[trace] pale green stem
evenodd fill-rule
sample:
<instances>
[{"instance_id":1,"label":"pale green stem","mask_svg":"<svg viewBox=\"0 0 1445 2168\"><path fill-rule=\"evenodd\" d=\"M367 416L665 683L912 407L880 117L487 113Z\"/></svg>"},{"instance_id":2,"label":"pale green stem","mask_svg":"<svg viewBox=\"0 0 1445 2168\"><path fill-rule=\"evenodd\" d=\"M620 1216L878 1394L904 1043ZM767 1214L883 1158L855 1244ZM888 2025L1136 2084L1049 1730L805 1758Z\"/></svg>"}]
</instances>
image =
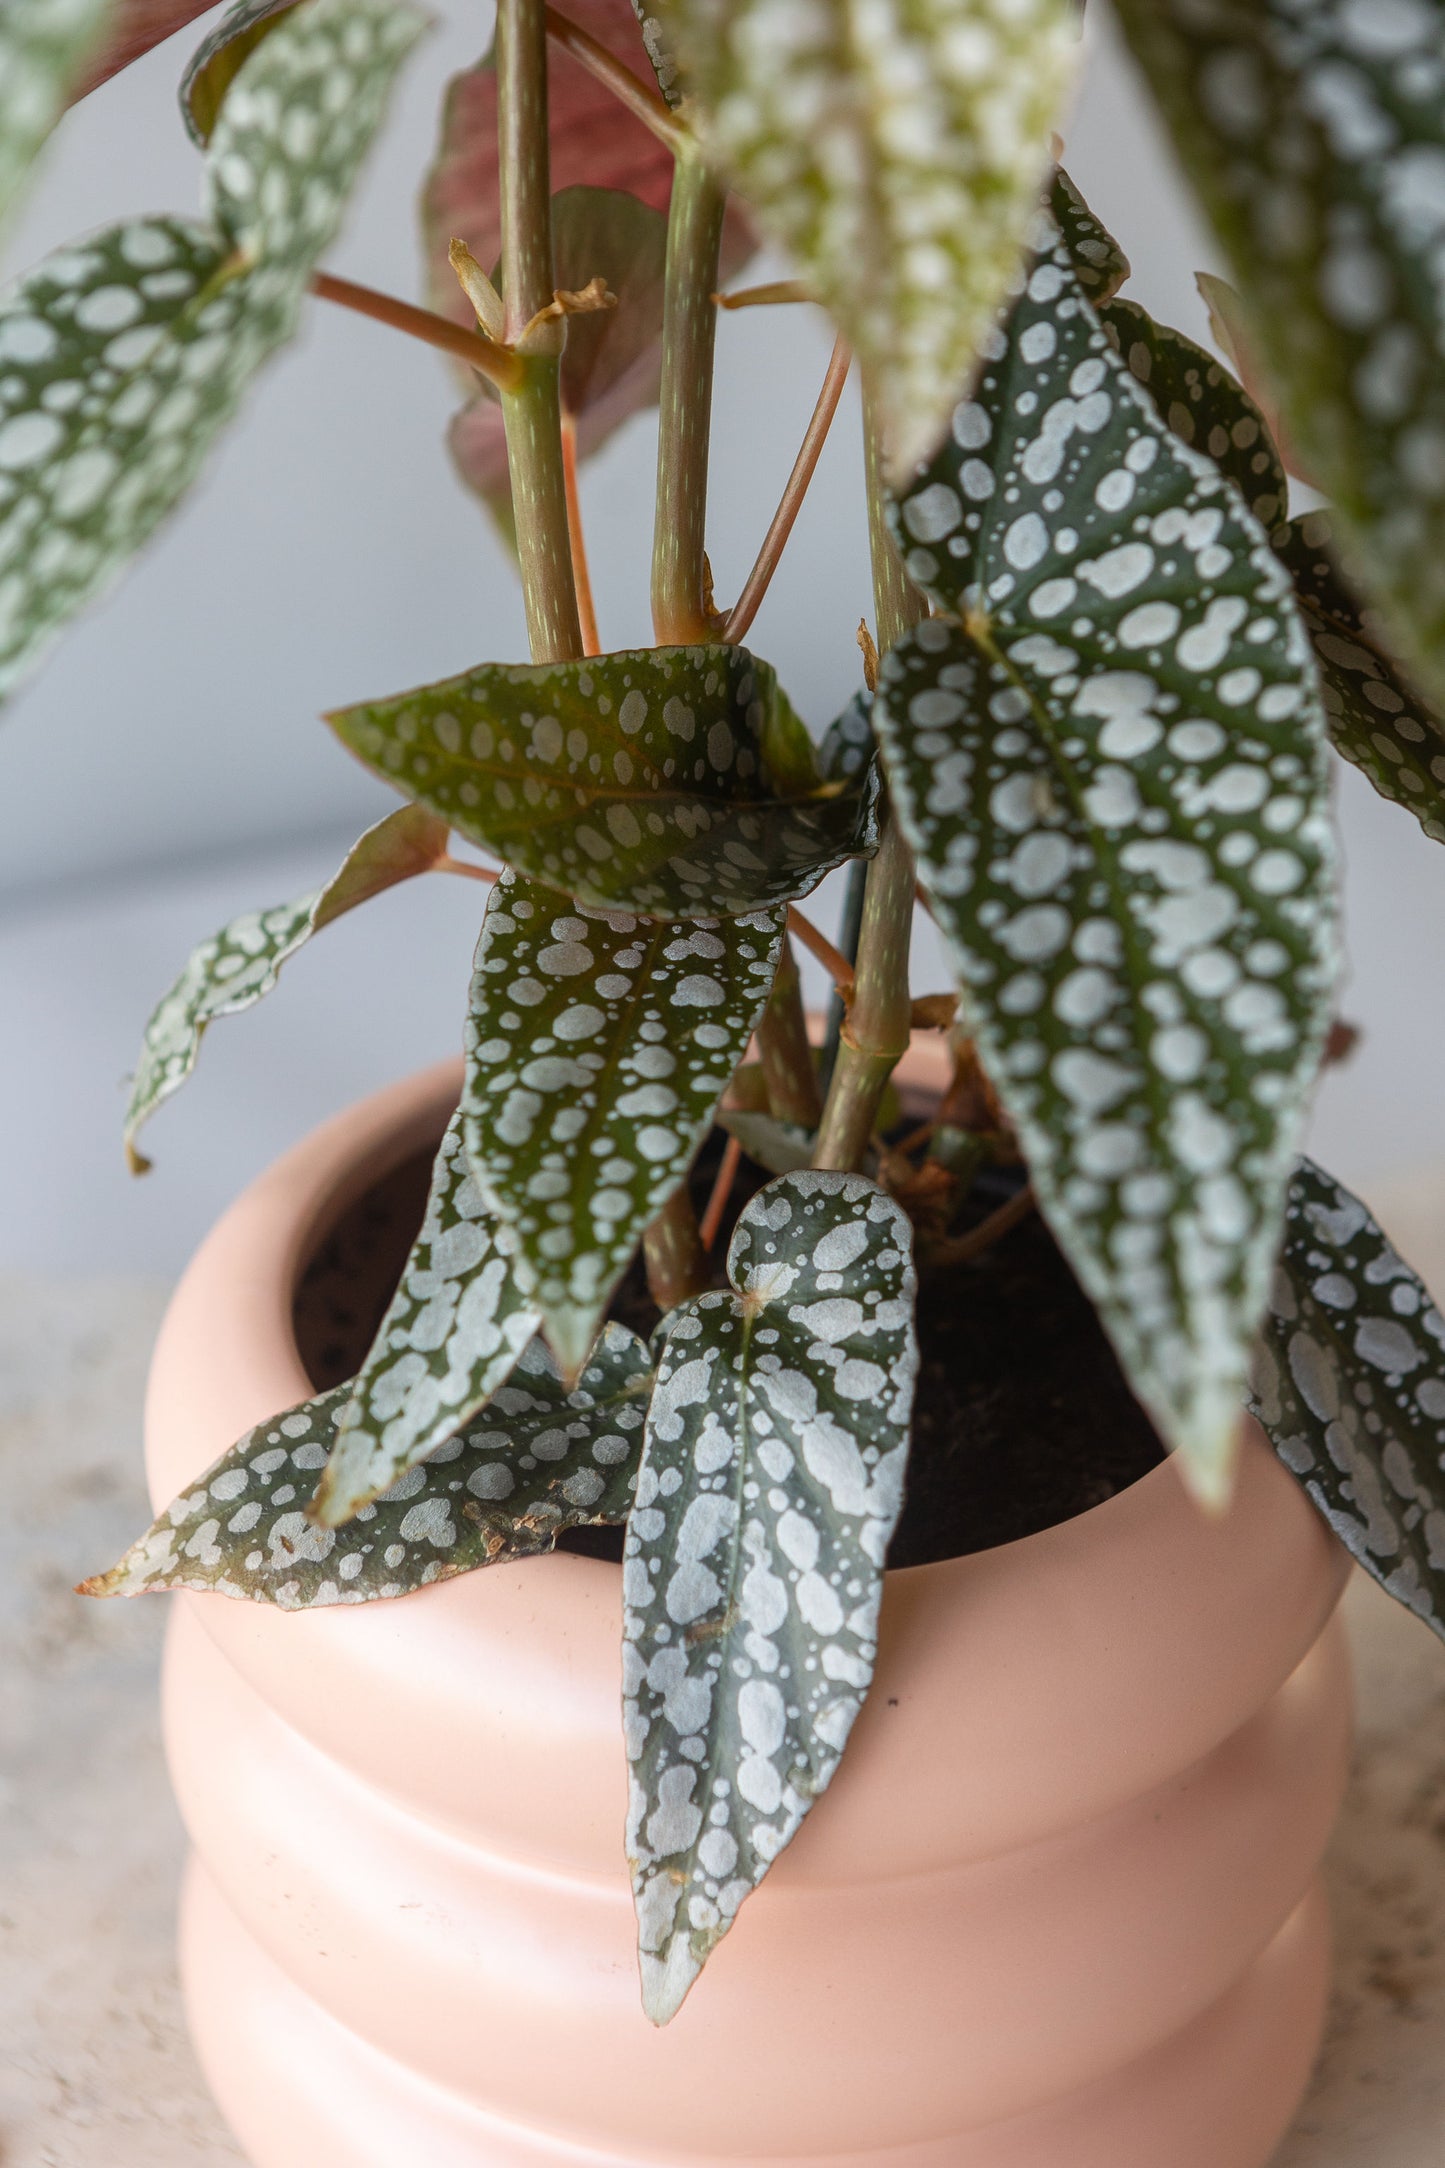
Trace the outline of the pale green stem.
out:
<instances>
[{"instance_id":1,"label":"pale green stem","mask_svg":"<svg viewBox=\"0 0 1445 2168\"><path fill-rule=\"evenodd\" d=\"M652 570L652 606L655 637L660 645L692 644L716 637L707 609L704 565L706 504L716 321L713 294L717 286L726 191L690 146L676 158L667 241L657 487Z\"/></svg>"},{"instance_id":2,"label":"pale green stem","mask_svg":"<svg viewBox=\"0 0 1445 2168\"><path fill-rule=\"evenodd\" d=\"M800 976L791 940L785 936L772 992L756 1031L757 1047L768 1090L769 1106L774 1117L813 1132L817 1127L822 1113L816 1066L807 1031Z\"/></svg>"},{"instance_id":3,"label":"pale green stem","mask_svg":"<svg viewBox=\"0 0 1445 2168\"><path fill-rule=\"evenodd\" d=\"M910 1042L909 958L916 877L912 853L886 802L879 813L882 831L879 851L868 867L858 939L854 996L843 1026L813 1162L820 1168L853 1169L862 1165L888 1079ZM884 652L926 613L924 601L908 580L885 524L877 419L870 399L865 396L865 431L870 539L878 644Z\"/></svg>"},{"instance_id":4,"label":"pale green stem","mask_svg":"<svg viewBox=\"0 0 1445 2168\"><path fill-rule=\"evenodd\" d=\"M713 637L705 600L704 543L715 324L712 294L717 284L725 192L689 145L677 155L669 216L665 284L659 450L652 580L654 634L660 645L690 644ZM709 1284L709 1272L689 1189L681 1185L643 1238L649 1290L663 1313Z\"/></svg>"},{"instance_id":5,"label":"pale green stem","mask_svg":"<svg viewBox=\"0 0 1445 2168\"><path fill-rule=\"evenodd\" d=\"M532 355L525 360L526 379L517 391L504 394L502 401L523 593L532 657L538 663L577 660L584 653L571 550L565 468L562 446L558 360Z\"/></svg>"},{"instance_id":6,"label":"pale green stem","mask_svg":"<svg viewBox=\"0 0 1445 2168\"><path fill-rule=\"evenodd\" d=\"M581 659L583 647L571 558L559 388L560 346L565 327L559 322L554 350L526 353L522 381L502 399L525 609L533 661L552 662ZM553 278L548 133L546 10L542 0L499 0L496 41L505 339L512 345L553 298Z\"/></svg>"}]
</instances>

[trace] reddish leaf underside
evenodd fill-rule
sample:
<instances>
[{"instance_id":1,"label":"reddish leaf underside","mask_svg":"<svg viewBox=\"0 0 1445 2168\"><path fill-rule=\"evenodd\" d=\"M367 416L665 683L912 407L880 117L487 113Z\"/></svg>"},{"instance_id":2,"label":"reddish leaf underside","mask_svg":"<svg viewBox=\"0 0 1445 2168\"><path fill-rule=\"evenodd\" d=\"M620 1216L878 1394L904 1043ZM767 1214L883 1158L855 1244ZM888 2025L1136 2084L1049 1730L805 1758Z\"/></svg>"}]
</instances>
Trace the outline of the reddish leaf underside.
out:
<instances>
[{"instance_id":1,"label":"reddish leaf underside","mask_svg":"<svg viewBox=\"0 0 1445 2168\"><path fill-rule=\"evenodd\" d=\"M122 0L120 0L111 14L109 34L80 81L73 98L82 97L209 10L214 0Z\"/></svg>"}]
</instances>

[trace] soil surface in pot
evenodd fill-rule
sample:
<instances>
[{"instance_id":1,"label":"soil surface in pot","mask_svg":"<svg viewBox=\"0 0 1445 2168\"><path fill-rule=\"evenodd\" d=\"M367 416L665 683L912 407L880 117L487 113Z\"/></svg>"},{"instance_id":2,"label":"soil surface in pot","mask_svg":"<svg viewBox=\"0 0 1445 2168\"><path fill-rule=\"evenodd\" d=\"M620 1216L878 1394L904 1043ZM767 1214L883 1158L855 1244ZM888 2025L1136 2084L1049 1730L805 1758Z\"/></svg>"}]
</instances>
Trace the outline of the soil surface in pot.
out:
<instances>
[{"instance_id":1,"label":"soil surface in pot","mask_svg":"<svg viewBox=\"0 0 1445 2168\"><path fill-rule=\"evenodd\" d=\"M1164 1452L1148 1418L1129 1390L1095 1315L1039 1215L1034 1213L977 1260L923 1276L917 1309L921 1359L904 1511L889 1551L889 1566L917 1565L991 1548L1067 1521L1131 1485L1159 1463ZM293 1307L298 1350L318 1392L341 1382L357 1371L379 1325L424 1212L432 1155L421 1153L372 1186L337 1222L303 1274ZM618 1291L612 1314L645 1337L659 1321L638 1263ZM958 1221L959 1231L987 1216L1009 1192L1010 1176L985 1174ZM736 1214L767 1177L744 1160L715 1253L721 1261ZM620 1560L621 1530L576 1530L563 1546ZM692 1186L706 1199L724 1141L717 1132L699 1157Z\"/></svg>"}]
</instances>

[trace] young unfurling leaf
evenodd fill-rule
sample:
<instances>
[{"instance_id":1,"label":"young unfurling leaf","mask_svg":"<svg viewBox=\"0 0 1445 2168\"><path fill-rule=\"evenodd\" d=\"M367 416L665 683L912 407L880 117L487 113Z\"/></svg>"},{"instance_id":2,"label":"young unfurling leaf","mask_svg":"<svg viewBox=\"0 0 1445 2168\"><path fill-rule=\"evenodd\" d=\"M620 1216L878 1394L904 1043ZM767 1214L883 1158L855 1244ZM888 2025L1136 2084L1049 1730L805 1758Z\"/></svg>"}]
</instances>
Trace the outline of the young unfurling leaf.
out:
<instances>
[{"instance_id":1,"label":"young unfurling leaf","mask_svg":"<svg viewBox=\"0 0 1445 2168\"><path fill-rule=\"evenodd\" d=\"M135 1149L139 1130L160 1105L180 1088L194 1069L206 1029L218 1018L241 1012L273 991L282 966L316 933L344 913L399 882L430 870L446 853L448 825L419 807L403 807L365 833L325 888L284 904L241 915L199 946L148 1021L125 1115L124 1141L132 1172L145 1172L151 1163Z\"/></svg>"},{"instance_id":2,"label":"young unfurling leaf","mask_svg":"<svg viewBox=\"0 0 1445 2168\"><path fill-rule=\"evenodd\" d=\"M1280 1229L1284 1193L1327 1027L1334 970L1332 859L1320 708L1312 659L1284 571L1234 486L1172 432L1117 355L1058 246L1040 260L972 399L956 412L949 445L898 502L896 531L911 575L959 620L923 623L885 658L873 714L895 807L919 855L919 873L957 963L967 1024L1020 1138L1041 1206L1114 1341L1133 1386L1206 1495L1226 1489L1244 1374Z\"/></svg>"},{"instance_id":3,"label":"young unfurling leaf","mask_svg":"<svg viewBox=\"0 0 1445 2168\"><path fill-rule=\"evenodd\" d=\"M672 2018L714 1947L832 1778L871 1680L886 1548L901 1506L917 1358L910 1228L900 1206L862 1175L806 1171L773 1181L746 1205L728 1251L730 1290L703 1294L674 1314L651 1404L623 1568L625 1733L632 1776L628 1821L645 2008L656 2024Z\"/></svg>"},{"instance_id":4,"label":"young unfurling leaf","mask_svg":"<svg viewBox=\"0 0 1445 2168\"><path fill-rule=\"evenodd\" d=\"M645 1346L633 1333L610 1323L574 1389L565 1388L543 1343L534 1340L484 1409L341 1528L317 1527L301 1506L334 1448L337 1424L353 1389L345 1384L253 1428L167 1509L112 1569L82 1584L82 1594L128 1597L177 1587L208 1591L292 1610L393 1598L481 1567L543 1553L569 1528L620 1523L630 1507L653 1368Z\"/></svg>"},{"instance_id":5,"label":"young unfurling leaf","mask_svg":"<svg viewBox=\"0 0 1445 2168\"><path fill-rule=\"evenodd\" d=\"M616 1285L646 1228L686 1176L769 997L787 915L781 909L747 918L670 923L584 909L508 872L490 897L476 956L468 1029L462 1136L482 1189L517 1241L517 1268L534 1295L548 1338L568 1374L584 1361Z\"/></svg>"}]
</instances>

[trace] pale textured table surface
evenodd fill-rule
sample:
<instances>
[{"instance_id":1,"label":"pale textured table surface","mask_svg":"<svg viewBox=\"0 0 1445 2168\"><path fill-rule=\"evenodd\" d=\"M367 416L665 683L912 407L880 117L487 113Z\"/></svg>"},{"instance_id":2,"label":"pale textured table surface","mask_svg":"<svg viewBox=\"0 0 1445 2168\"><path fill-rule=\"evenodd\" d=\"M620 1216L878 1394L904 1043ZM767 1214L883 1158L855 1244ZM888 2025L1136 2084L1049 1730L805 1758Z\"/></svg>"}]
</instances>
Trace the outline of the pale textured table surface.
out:
<instances>
[{"instance_id":1,"label":"pale textured table surface","mask_svg":"<svg viewBox=\"0 0 1445 2168\"><path fill-rule=\"evenodd\" d=\"M164 1604L88 1605L68 1593L79 1575L109 1561L142 1523L138 1434L143 1362L162 1304L158 1287L112 1281L60 1287L0 1276L0 1761L0 2163L5 2168L223 2168L241 2161L209 2104L184 2037L170 1948L180 1834L160 1763L154 1675ZM1332 2032L1319 2079L1276 2168L1440 2168L1445 2158L1445 1650L1362 1581L1349 1598L1359 1660L1362 1715L1358 1769L1331 1865L1340 1950Z\"/></svg>"}]
</instances>

